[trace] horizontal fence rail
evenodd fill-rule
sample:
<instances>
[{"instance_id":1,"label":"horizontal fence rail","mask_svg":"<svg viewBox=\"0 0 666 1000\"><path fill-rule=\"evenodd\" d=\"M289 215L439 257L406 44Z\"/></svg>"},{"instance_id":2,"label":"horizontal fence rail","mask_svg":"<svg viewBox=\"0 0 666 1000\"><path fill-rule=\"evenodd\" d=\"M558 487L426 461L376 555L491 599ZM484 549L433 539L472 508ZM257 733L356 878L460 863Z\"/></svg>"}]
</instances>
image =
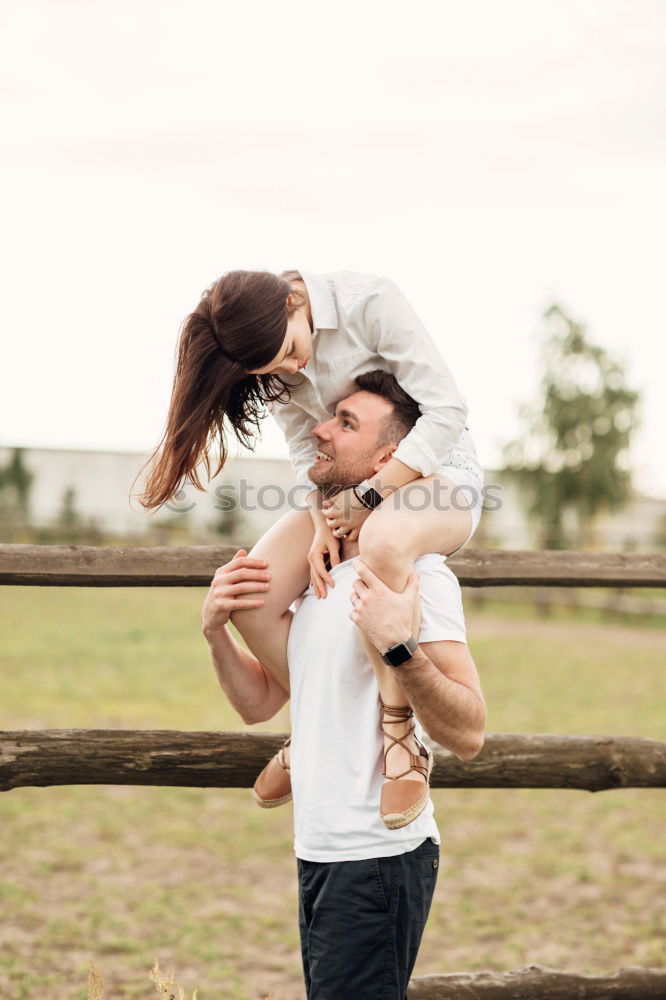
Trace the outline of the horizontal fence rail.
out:
<instances>
[{"instance_id":1,"label":"horizontal fence rail","mask_svg":"<svg viewBox=\"0 0 666 1000\"><path fill-rule=\"evenodd\" d=\"M71 586L208 586L217 568L230 560L241 545L168 547L1 544L0 549L0 584L10 585ZM464 549L446 561L462 585L471 587L525 585L597 587L666 587L666 554L608 553L568 551L535 551Z\"/></svg>"},{"instance_id":2,"label":"horizontal fence rail","mask_svg":"<svg viewBox=\"0 0 666 1000\"><path fill-rule=\"evenodd\" d=\"M407 992L408 1000L662 1000L666 995L666 969L634 967L625 967L612 974L600 976L567 972L540 966L528 966L517 970L506 972L485 971L470 973L438 974L416 977L411 980Z\"/></svg>"},{"instance_id":3,"label":"horizontal fence rail","mask_svg":"<svg viewBox=\"0 0 666 1000\"><path fill-rule=\"evenodd\" d=\"M7 791L18 787L75 784L104 784L244 788L252 787L261 768L279 748L287 735L254 733L67 729L0 732L0 790ZM445 749L434 745L435 762L430 787L503 788L567 788L594 792L618 788L666 786L666 743L644 738L597 736L567 736L547 734L488 734L482 751L473 760L464 762Z\"/></svg>"}]
</instances>

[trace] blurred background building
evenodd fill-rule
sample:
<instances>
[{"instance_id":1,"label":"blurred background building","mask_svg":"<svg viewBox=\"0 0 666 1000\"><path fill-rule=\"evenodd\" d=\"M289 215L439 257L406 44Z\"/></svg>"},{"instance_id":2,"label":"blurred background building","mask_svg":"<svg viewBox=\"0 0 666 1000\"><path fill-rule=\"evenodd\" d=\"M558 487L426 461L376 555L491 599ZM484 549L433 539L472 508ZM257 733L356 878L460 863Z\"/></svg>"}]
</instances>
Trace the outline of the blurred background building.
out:
<instances>
[{"instance_id":1,"label":"blurred background building","mask_svg":"<svg viewBox=\"0 0 666 1000\"><path fill-rule=\"evenodd\" d=\"M94 544L219 544L228 540L246 545L253 542L291 506L302 506L302 495L294 488L294 476L288 460L247 457L230 459L221 474L210 481L204 493L189 485L169 504L148 514L130 494L133 481L148 458L148 453L73 449L0 447L0 541L7 542ZM489 469L485 474L486 508L472 546L523 549L540 548L541 526L529 514L518 486L506 471ZM651 497L634 490L618 512L601 512L595 520L594 547L599 549L647 551L666 547L666 498ZM579 545L576 520L570 511L563 522L571 548ZM200 467L201 480L205 483L205 471ZM134 487L135 495L140 488L141 478Z\"/></svg>"}]
</instances>

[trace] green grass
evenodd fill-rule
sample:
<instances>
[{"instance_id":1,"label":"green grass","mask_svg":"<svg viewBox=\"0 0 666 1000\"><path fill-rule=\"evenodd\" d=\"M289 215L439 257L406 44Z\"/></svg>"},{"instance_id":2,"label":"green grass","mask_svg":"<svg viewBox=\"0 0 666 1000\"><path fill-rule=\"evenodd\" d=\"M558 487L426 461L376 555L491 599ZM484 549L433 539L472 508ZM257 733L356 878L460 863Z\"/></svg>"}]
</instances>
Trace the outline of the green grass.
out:
<instances>
[{"instance_id":1,"label":"green grass","mask_svg":"<svg viewBox=\"0 0 666 1000\"><path fill-rule=\"evenodd\" d=\"M0 796L0 911L0 996L20 1000L48 996L85 1000L89 960L95 961L105 983L105 1000L142 1000L157 995L148 975L156 956L163 971L172 966L188 996L198 986L201 1000L256 1000L270 993L275 1000L302 998L290 808L258 811L245 790L74 786L18 789ZM588 972L610 971L624 965L662 965L663 799L660 790L631 789L596 794L554 790L458 789L432 793L444 844L437 893L416 972L486 969L508 969L532 963ZM219 690L199 626L203 589L16 588L1 591L0 628L3 636L0 729L87 727L210 729L245 729ZM663 633L651 625L622 625L582 620L558 609L553 619L541 622L530 608L498 607L466 611L469 637L489 707L488 732L610 733L664 739ZM261 729L287 730L288 709Z\"/></svg>"}]
</instances>

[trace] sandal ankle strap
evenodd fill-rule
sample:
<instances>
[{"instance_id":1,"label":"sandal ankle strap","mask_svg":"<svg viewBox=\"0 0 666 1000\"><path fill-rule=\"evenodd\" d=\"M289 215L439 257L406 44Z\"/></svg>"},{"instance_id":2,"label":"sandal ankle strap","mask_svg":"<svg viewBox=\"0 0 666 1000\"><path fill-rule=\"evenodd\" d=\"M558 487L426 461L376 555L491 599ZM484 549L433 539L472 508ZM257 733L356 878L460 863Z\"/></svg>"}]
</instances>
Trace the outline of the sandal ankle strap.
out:
<instances>
[{"instance_id":1,"label":"sandal ankle strap","mask_svg":"<svg viewBox=\"0 0 666 1000\"><path fill-rule=\"evenodd\" d=\"M290 746L291 742L291 735L283 744L283 745L278 751L276 755L278 762L285 771L290 772L290 766L286 764L284 752L286 748Z\"/></svg>"},{"instance_id":2,"label":"sandal ankle strap","mask_svg":"<svg viewBox=\"0 0 666 1000\"><path fill-rule=\"evenodd\" d=\"M390 723L396 721L406 721L413 717L414 713L410 705L390 706L380 701L382 712L395 718L391 719L383 720L384 723Z\"/></svg>"},{"instance_id":3,"label":"sandal ankle strap","mask_svg":"<svg viewBox=\"0 0 666 1000\"><path fill-rule=\"evenodd\" d=\"M419 754L414 754L403 741L415 733L415 722L413 721L407 733L398 738L384 729L384 725L405 722L413 718L414 713L411 706L389 706L381 702L382 712L395 717L381 720L382 733L392 741L388 748L384 751L382 775L389 780L398 780L413 771L420 773L427 781L428 777L428 769L429 751L414 734L414 739L419 749ZM395 745L400 745L407 752L409 759L409 767L399 775L389 776L386 772L386 765L388 753Z\"/></svg>"}]
</instances>

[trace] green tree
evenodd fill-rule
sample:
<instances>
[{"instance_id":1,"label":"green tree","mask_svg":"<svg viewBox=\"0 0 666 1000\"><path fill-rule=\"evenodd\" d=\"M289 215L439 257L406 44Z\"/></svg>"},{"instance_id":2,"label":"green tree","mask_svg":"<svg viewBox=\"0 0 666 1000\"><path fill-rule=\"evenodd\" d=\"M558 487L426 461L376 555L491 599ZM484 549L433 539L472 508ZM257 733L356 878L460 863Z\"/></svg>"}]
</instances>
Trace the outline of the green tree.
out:
<instances>
[{"instance_id":1,"label":"green tree","mask_svg":"<svg viewBox=\"0 0 666 1000\"><path fill-rule=\"evenodd\" d=\"M573 320L559 304L553 304L543 315L544 327L541 339L541 364L543 372L538 401L521 406L520 413L525 433L503 447L504 473L515 481L526 502L528 514L539 525L541 547L561 549L572 543L572 533L566 526L568 513L574 512L577 524L577 543L586 547L593 539L594 520L601 511L618 509L629 499L632 487L629 454L631 438L638 424L637 408L641 394L627 386L622 365L587 337L584 325Z\"/></svg>"},{"instance_id":2,"label":"green tree","mask_svg":"<svg viewBox=\"0 0 666 1000\"><path fill-rule=\"evenodd\" d=\"M62 496L60 512L58 513L57 523L64 528L70 530L76 529L81 523L81 517L76 508L75 502L76 490L70 486L65 489Z\"/></svg>"},{"instance_id":3,"label":"green tree","mask_svg":"<svg viewBox=\"0 0 666 1000\"><path fill-rule=\"evenodd\" d=\"M29 522L30 491L35 477L29 470L25 464L23 448L18 447L12 449L11 457L6 465L0 469L0 513L5 523L25 525Z\"/></svg>"},{"instance_id":4,"label":"green tree","mask_svg":"<svg viewBox=\"0 0 666 1000\"><path fill-rule=\"evenodd\" d=\"M233 485L225 483L215 491L217 498L216 506L217 515L209 524L209 528L217 534L230 541L237 540L242 532L245 520L236 497Z\"/></svg>"}]
</instances>

